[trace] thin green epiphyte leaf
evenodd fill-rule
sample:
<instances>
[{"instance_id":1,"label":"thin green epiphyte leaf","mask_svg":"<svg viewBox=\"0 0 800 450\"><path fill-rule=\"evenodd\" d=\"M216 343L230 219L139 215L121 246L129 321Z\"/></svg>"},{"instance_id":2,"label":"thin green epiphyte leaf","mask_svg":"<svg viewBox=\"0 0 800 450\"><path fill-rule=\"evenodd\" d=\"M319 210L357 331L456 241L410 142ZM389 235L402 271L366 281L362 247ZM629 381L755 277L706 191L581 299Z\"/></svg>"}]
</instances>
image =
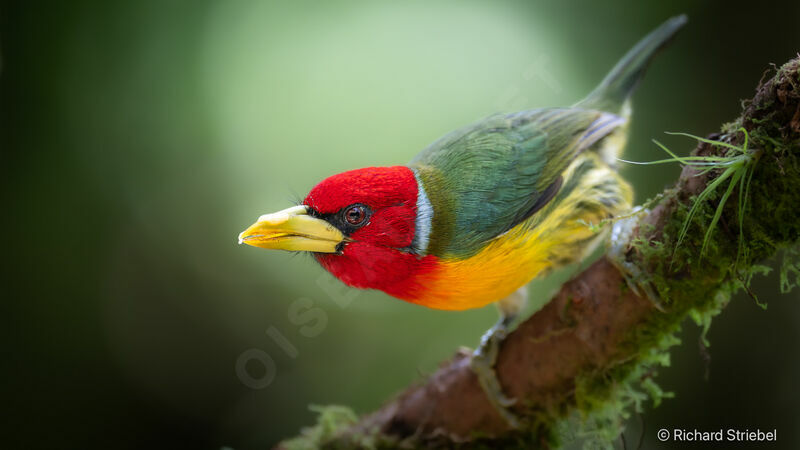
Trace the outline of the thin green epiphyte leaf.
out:
<instances>
[{"instance_id":1,"label":"thin green epiphyte leaf","mask_svg":"<svg viewBox=\"0 0 800 450\"><path fill-rule=\"evenodd\" d=\"M726 190L721 199L706 233L701 248L701 257L705 254L705 250L712 234L721 216L724 206L740 178L742 178L742 171L738 170L736 171L731 171L733 174L730 182Z\"/></svg>"},{"instance_id":2,"label":"thin green epiphyte leaf","mask_svg":"<svg viewBox=\"0 0 800 450\"><path fill-rule=\"evenodd\" d=\"M729 148L735 150L739 152L743 152L742 148L725 142L711 140L706 138L699 137L688 133L678 132L665 132L666 134L673 135L677 135L689 137L702 142L706 143L710 145L724 147Z\"/></svg>"}]
</instances>

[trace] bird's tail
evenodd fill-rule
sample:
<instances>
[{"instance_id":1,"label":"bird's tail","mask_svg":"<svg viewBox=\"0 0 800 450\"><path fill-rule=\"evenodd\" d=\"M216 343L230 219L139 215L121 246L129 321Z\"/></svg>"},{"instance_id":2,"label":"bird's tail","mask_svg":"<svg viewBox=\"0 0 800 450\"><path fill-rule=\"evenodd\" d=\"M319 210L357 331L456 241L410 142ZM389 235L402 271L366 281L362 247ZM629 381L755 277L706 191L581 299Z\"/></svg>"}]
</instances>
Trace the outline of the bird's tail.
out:
<instances>
[{"instance_id":1,"label":"bird's tail","mask_svg":"<svg viewBox=\"0 0 800 450\"><path fill-rule=\"evenodd\" d=\"M576 107L606 111L619 114L641 79L649 62L658 51L665 46L687 21L687 16L679 15L668 20L637 43L613 68L598 86L583 100L577 103Z\"/></svg>"}]
</instances>

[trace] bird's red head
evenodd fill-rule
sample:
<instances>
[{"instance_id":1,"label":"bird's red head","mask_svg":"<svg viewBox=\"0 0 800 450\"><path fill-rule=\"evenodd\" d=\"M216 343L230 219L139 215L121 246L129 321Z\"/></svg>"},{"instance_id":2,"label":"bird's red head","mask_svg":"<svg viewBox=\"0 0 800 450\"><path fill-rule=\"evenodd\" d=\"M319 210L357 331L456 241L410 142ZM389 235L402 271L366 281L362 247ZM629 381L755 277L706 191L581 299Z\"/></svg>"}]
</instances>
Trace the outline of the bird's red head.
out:
<instances>
[{"instance_id":1,"label":"bird's red head","mask_svg":"<svg viewBox=\"0 0 800 450\"><path fill-rule=\"evenodd\" d=\"M309 214L327 221L343 232L349 242L343 242L342 254L351 253L358 243L375 247L404 248L410 246L414 235L417 193L417 183L413 172L405 167L375 167L353 170L334 175L322 181L311 190L303 202L309 209Z\"/></svg>"},{"instance_id":2,"label":"bird's red head","mask_svg":"<svg viewBox=\"0 0 800 450\"><path fill-rule=\"evenodd\" d=\"M266 248L310 251L322 266L346 284L354 287L379 289L397 297L411 299L416 295L417 287L413 281L415 275L430 269L432 257L423 257L416 247L419 239L417 227L418 199L420 192L414 171L404 166L372 167L344 172L325 179L313 188L300 206L264 216L240 236L240 241L252 245Z\"/></svg>"},{"instance_id":3,"label":"bird's red head","mask_svg":"<svg viewBox=\"0 0 800 450\"><path fill-rule=\"evenodd\" d=\"M329 177L313 188L303 202L309 209L309 213L329 222L346 236L338 253L315 253L316 260L335 276L347 284L355 287L380 289L403 298L409 288L409 277L424 269L426 264L413 246L416 228L417 207L419 191L416 177L409 168L401 166L352 170Z\"/></svg>"}]
</instances>

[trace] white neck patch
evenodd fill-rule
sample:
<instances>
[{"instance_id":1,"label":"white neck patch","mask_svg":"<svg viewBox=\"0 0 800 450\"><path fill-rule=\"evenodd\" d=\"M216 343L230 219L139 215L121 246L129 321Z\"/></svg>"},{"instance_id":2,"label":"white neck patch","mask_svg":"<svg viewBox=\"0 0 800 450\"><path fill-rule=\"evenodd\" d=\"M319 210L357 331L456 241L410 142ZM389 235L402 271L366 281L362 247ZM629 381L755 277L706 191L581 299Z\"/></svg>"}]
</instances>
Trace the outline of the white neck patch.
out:
<instances>
[{"instance_id":1,"label":"white neck patch","mask_svg":"<svg viewBox=\"0 0 800 450\"><path fill-rule=\"evenodd\" d=\"M414 173L417 184L418 190L416 205L415 230L411 246L415 253L420 255L424 255L428 247L432 225L432 221L434 213L433 209L425 190L422 182L416 170L412 169Z\"/></svg>"}]
</instances>

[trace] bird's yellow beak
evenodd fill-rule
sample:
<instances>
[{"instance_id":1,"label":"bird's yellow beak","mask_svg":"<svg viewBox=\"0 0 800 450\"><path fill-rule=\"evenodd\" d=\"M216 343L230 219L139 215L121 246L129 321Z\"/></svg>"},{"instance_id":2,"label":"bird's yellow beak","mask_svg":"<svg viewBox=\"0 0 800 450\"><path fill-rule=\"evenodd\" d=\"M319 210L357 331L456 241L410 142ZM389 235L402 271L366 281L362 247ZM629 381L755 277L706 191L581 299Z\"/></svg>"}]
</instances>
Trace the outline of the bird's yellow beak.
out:
<instances>
[{"instance_id":1,"label":"bird's yellow beak","mask_svg":"<svg viewBox=\"0 0 800 450\"><path fill-rule=\"evenodd\" d=\"M336 247L345 240L344 234L328 222L308 215L307 207L302 205L293 207L277 212L260 216L256 222L239 235L239 243L267 249L276 249L292 251L304 251L326 253L337 253Z\"/></svg>"}]
</instances>

